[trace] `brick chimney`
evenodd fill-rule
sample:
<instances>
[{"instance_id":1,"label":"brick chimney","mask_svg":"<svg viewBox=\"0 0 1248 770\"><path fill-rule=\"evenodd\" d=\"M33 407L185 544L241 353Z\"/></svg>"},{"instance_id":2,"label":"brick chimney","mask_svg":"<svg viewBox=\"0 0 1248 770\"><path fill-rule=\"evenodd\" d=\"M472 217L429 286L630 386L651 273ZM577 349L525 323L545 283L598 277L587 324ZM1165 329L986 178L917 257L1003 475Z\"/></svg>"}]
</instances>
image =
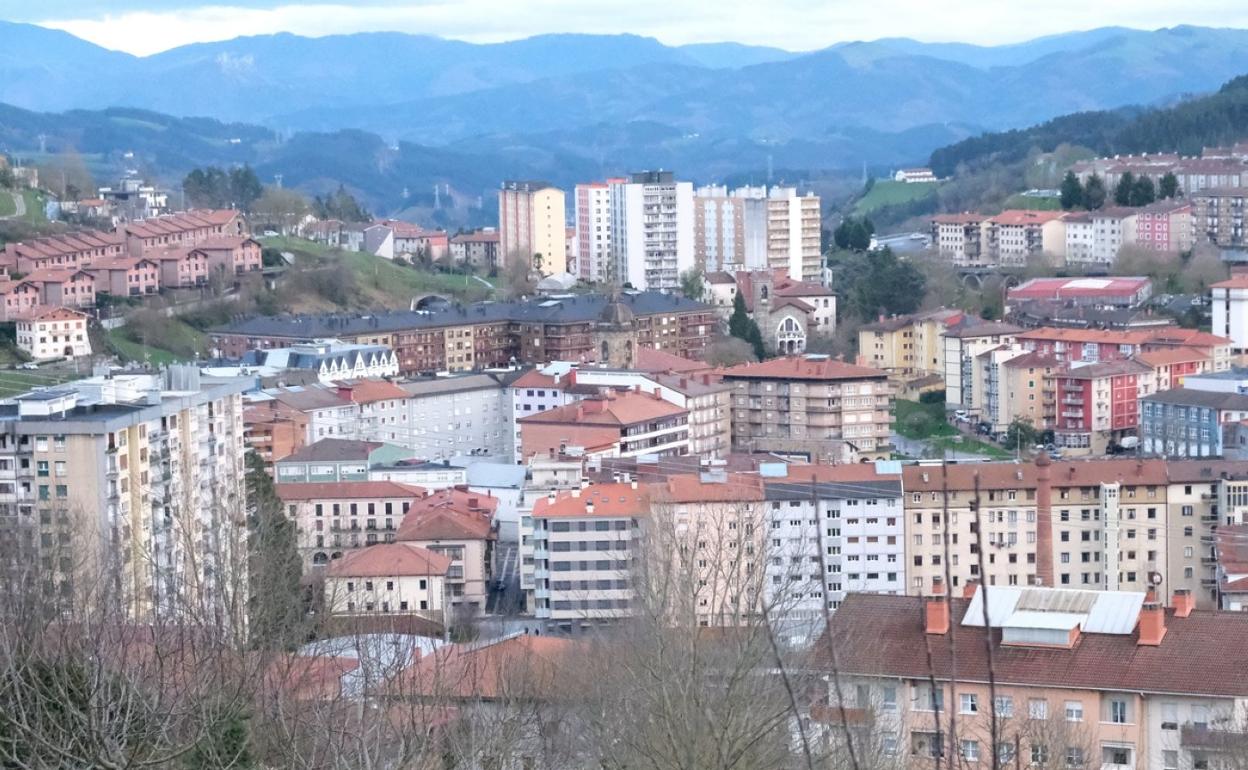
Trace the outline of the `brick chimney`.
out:
<instances>
[{"instance_id":1,"label":"brick chimney","mask_svg":"<svg viewBox=\"0 0 1248 770\"><path fill-rule=\"evenodd\" d=\"M1195 599L1190 589L1176 589L1173 594L1172 605L1174 608L1174 614L1176 618L1187 618L1195 608Z\"/></svg>"},{"instance_id":2,"label":"brick chimney","mask_svg":"<svg viewBox=\"0 0 1248 770\"><path fill-rule=\"evenodd\" d=\"M1144 603L1141 609L1138 622L1139 629L1138 646L1159 646L1166 633L1164 610L1156 601Z\"/></svg>"},{"instance_id":3,"label":"brick chimney","mask_svg":"<svg viewBox=\"0 0 1248 770\"><path fill-rule=\"evenodd\" d=\"M973 598L978 587L978 580L968 580L963 587L963 598L969 600Z\"/></svg>"},{"instance_id":4,"label":"brick chimney","mask_svg":"<svg viewBox=\"0 0 1248 770\"><path fill-rule=\"evenodd\" d=\"M1035 461L1036 469L1036 541L1037 569L1036 580L1039 585L1050 587L1055 585L1053 558L1052 495L1051 462L1046 453L1040 452Z\"/></svg>"},{"instance_id":5,"label":"brick chimney","mask_svg":"<svg viewBox=\"0 0 1248 770\"><path fill-rule=\"evenodd\" d=\"M932 594L926 601L926 625L925 632L929 634L942 635L948 633L950 626L950 618L949 605L945 595L945 588L941 577L937 576L933 579Z\"/></svg>"}]
</instances>

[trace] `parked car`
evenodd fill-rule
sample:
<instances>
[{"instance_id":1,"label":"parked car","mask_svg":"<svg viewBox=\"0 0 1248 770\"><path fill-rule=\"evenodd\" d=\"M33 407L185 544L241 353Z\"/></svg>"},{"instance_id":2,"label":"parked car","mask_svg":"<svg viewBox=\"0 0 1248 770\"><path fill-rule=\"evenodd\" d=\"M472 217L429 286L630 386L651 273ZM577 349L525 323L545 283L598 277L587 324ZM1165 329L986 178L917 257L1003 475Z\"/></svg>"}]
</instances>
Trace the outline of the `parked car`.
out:
<instances>
[{"instance_id":1,"label":"parked car","mask_svg":"<svg viewBox=\"0 0 1248 770\"><path fill-rule=\"evenodd\" d=\"M965 422L969 420L969 413L965 410L956 410L954 413L954 417L957 422Z\"/></svg>"},{"instance_id":2,"label":"parked car","mask_svg":"<svg viewBox=\"0 0 1248 770\"><path fill-rule=\"evenodd\" d=\"M27 362L18 366L19 369L24 370L38 370L38 364L34 362Z\"/></svg>"}]
</instances>

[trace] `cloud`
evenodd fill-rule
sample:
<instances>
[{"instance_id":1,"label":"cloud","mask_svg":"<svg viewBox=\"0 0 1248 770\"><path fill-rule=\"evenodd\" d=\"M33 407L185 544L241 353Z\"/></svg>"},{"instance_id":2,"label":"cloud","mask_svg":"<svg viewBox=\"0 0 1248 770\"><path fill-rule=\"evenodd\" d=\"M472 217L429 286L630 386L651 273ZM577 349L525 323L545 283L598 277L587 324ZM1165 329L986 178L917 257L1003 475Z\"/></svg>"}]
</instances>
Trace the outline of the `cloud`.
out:
<instances>
[{"instance_id":1,"label":"cloud","mask_svg":"<svg viewBox=\"0 0 1248 770\"><path fill-rule=\"evenodd\" d=\"M285 32L308 36L383 30L435 35L474 42L494 42L553 32L630 33L652 36L670 44L731 40L801 50L818 49L839 41L903 35L929 41L957 41L988 44L1013 42L1068 30L1074 20L1083 28L1120 24L1146 29L1183 23L1248 27L1248 6L1239 0L1190 0L1177 10L1173 0L1117 0L1090 4L1083 0L1050 0L1039 15L1033 0L875 0L867 5L858 0L535 0L375 0L354 6L338 1L273 4L271 0L237 0L233 5L198 5L188 0L153 7L136 1L119 4L86 3L76 15L65 1L45 11L41 25L61 29L106 47L144 55L195 42L227 40L243 35Z\"/></svg>"}]
</instances>

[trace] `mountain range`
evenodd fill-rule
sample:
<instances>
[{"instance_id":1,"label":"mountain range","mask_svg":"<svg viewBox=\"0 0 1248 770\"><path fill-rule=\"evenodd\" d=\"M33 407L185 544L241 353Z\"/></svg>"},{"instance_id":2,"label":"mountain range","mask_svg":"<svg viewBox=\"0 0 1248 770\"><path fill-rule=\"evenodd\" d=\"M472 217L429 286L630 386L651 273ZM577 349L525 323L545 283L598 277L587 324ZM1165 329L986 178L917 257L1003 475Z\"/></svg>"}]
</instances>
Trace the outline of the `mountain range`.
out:
<instances>
[{"instance_id":1,"label":"mountain range","mask_svg":"<svg viewBox=\"0 0 1248 770\"><path fill-rule=\"evenodd\" d=\"M158 147L161 154L138 159L164 173L180 172L190 156L270 163L278 149L296 146L315 154L315 138L341 148L344 136L382 148L369 158L378 176L392 175L396 156L419 155L423 163L409 180L394 179L384 190L327 175L337 160L275 171L309 188L340 180L367 192L375 209L395 210L402 187L441 181L468 195L482 195L497 179L535 173L565 183L584 177L659 165L703 182L766 167L808 170L921 163L932 150L980 133L1032 125L1066 113L1168 103L1206 92L1248 69L1248 31L1184 26L1153 31L1108 27L993 47L896 39L841 43L807 53L728 43L671 46L637 35L548 35L491 45L396 33L368 33L311 38L283 34L185 46L142 58L110 51L62 32L24 24L0 23L0 101L29 112L0 113L0 137L9 151L30 150L30 132L6 130L9 119L20 125L38 122L49 151L63 145L103 154ZM238 127L218 130L190 122L203 142L186 149L140 133L187 118L209 118ZM101 111L70 120L33 115L74 110ZM428 168L446 168L453 178L436 177Z\"/></svg>"}]
</instances>

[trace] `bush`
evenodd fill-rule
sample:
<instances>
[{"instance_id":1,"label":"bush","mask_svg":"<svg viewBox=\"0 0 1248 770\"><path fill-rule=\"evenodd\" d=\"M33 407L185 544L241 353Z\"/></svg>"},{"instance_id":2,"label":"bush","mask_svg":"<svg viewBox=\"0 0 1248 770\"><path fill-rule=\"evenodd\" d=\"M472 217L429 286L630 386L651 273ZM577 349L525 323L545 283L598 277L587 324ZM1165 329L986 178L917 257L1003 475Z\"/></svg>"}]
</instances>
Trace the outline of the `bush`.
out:
<instances>
[{"instance_id":1,"label":"bush","mask_svg":"<svg viewBox=\"0 0 1248 770\"><path fill-rule=\"evenodd\" d=\"M938 404L943 405L946 401L946 395L944 390L940 390L921 393L919 399L920 404Z\"/></svg>"}]
</instances>

